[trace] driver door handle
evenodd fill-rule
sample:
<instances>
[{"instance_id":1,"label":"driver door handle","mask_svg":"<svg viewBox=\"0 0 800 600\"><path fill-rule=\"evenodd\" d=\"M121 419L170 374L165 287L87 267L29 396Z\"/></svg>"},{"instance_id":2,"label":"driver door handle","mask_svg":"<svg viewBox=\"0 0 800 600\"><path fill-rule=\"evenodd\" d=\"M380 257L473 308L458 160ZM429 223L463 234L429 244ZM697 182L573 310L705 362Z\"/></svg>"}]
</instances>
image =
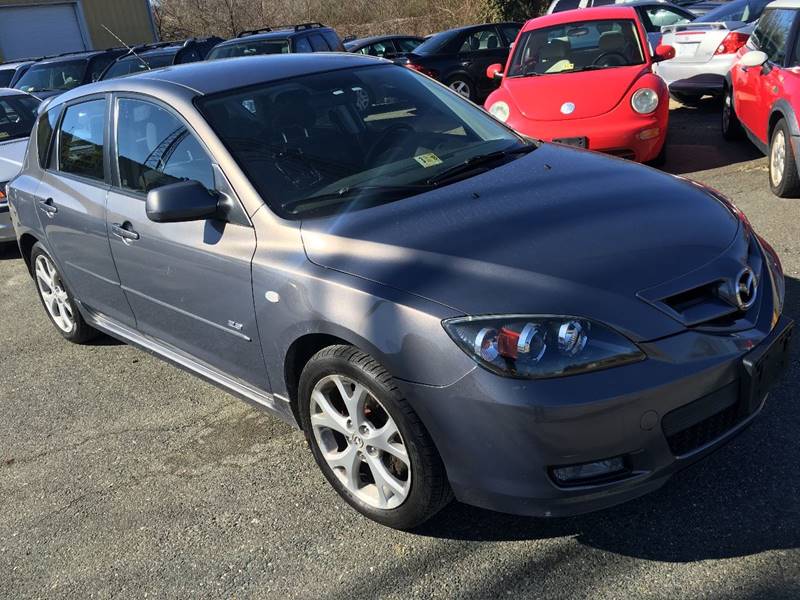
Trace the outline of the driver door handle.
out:
<instances>
[{"instance_id":1,"label":"driver door handle","mask_svg":"<svg viewBox=\"0 0 800 600\"><path fill-rule=\"evenodd\" d=\"M139 234L132 229L132 225L128 222L122 223L124 224L113 223L111 229L113 234L125 241L134 241L140 238Z\"/></svg>"},{"instance_id":2,"label":"driver door handle","mask_svg":"<svg viewBox=\"0 0 800 600\"><path fill-rule=\"evenodd\" d=\"M58 212L58 208L55 206L52 198L48 198L46 199L40 199L38 205L40 209L44 212L50 217L54 215Z\"/></svg>"}]
</instances>

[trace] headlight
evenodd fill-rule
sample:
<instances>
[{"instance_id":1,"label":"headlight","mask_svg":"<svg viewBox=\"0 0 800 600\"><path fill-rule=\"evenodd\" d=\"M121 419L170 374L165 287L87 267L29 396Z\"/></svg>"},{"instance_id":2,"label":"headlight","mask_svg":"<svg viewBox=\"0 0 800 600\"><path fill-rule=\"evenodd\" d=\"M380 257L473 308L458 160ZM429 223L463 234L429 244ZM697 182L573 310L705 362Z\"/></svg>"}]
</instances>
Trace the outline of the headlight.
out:
<instances>
[{"instance_id":1,"label":"headlight","mask_svg":"<svg viewBox=\"0 0 800 600\"><path fill-rule=\"evenodd\" d=\"M631 103L632 107L637 113L644 114L652 113L658 107L659 101L658 95L655 90L648 88L643 88L636 91L631 98Z\"/></svg>"},{"instance_id":2,"label":"headlight","mask_svg":"<svg viewBox=\"0 0 800 600\"><path fill-rule=\"evenodd\" d=\"M499 101L492 104L488 112L497 119L502 122L506 122L509 116L510 110L508 104L502 101Z\"/></svg>"},{"instance_id":3,"label":"headlight","mask_svg":"<svg viewBox=\"0 0 800 600\"><path fill-rule=\"evenodd\" d=\"M568 316L515 316L465 317L444 320L442 325L460 348L485 368L497 374L504 376L535 379L569 375L611 367L642 360L646 356L631 342L605 325L586 319Z\"/></svg>"},{"instance_id":4,"label":"headlight","mask_svg":"<svg viewBox=\"0 0 800 600\"><path fill-rule=\"evenodd\" d=\"M775 286L775 307L777 313L782 313L785 300L785 294L786 290L785 281L785 277L780 259L777 253L771 245L764 239L760 236L757 236L768 264Z\"/></svg>"}]
</instances>

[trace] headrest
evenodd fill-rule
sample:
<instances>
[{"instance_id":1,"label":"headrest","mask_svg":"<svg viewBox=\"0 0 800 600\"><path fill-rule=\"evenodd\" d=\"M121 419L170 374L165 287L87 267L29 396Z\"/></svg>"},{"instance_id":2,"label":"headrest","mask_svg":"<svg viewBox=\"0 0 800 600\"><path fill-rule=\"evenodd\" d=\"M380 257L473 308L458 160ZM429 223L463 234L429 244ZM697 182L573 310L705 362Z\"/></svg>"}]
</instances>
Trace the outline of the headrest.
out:
<instances>
[{"instance_id":1,"label":"headrest","mask_svg":"<svg viewBox=\"0 0 800 600\"><path fill-rule=\"evenodd\" d=\"M625 46L625 37L621 32L615 31L602 33L599 39L598 46L602 52L619 51L623 50Z\"/></svg>"},{"instance_id":2,"label":"headrest","mask_svg":"<svg viewBox=\"0 0 800 600\"><path fill-rule=\"evenodd\" d=\"M552 39L540 50L539 59L542 62L555 62L567 58L570 50L570 45L567 41L556 39Z\"/></svg>"}]
</instances>

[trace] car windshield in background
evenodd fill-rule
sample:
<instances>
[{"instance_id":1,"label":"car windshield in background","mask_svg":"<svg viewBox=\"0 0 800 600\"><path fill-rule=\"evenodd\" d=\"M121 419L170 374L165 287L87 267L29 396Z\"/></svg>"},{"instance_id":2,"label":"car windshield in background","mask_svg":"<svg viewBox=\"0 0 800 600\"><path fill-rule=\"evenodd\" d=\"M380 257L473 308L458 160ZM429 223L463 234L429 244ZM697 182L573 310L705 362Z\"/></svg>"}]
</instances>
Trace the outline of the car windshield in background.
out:
<instances>
[{"instance_id":1,"label":"car windshield in background","mask_svg":"<svg viewBox=\"0 0 800 600\"><path fill-rule=\"evenodd\" d=\"M21 96L12 96L0 97L0 143L13 139L25 138L29 137L36 118L39 102L35 97Z\"/></svg>"},{"instance_id":2,"label":"car windshield in background","mask_svg":"<svg viewBox=\"0 0 800 600\"><path fill-rule=\"evenodd\" d=\"M210 52L207 58L209 60L234 57L248 56L270 54L285 54L290 52L289 43L288 39L266 39L264 40L256 40L217 47Z\"/></svg>"},{"instance_id":3,"label":"car windshield in background","mask_svg":"<svg viewBox=\"0 0 800 600\"><path fill-rule=\"evenodd\" d=\"M446 31L430 36L412 51L416 54L435 54L442 51L447 44L453 39L454 35L453 31Z\"/></svg>"},{"instance_id":4,"label":"car windshield in background","mask_svg":"<svg viewBox=\"0 0 800 600\"><path fill-rule=\"evenodd\" d=\"M388 65L378 65L293 78L198 99L197 105L267 203L281 216L292 218L330 214L410 197L440 184L496 166L534 148L472 104L434 82L407 69Z\"/></svg>"},{"instance_id":5,"label":"car windshield in background","mask_svg":"<svg viewBox=\"0 0 800 600\"><path fill-rule=\"evenodd\" d=\"M15 87L29 93L48 91L59 91L68 90L78 86L83 80L88 63L86 59L71 61L65 61L49 64L33 65L17 83Z\"/></svg>"},{"instance_id":6,"label":"car windshield in background","mask_svg":"<svg viewBox=\"0 0 800 600\"><path fill-rule=\"evenodd\" d=\"M735 0L711 11L699 18L694 22L704 22L708 23L719 22L733 22L737 21L741 22L750 23L759 18L771 0Z\"/></svg>"},{"instance_id":7,"label":"car windshield in background","mask_svg":"<svg viewBox=\"0 0 800 600\"><path fill-rule=\"evenodd\" d=\"M507 77L519 77L591 70L644 64L644 57L636 25L631 19L618 20L598 20L573 23L523 32L518 41L507 73Z\"/></svg>"},{"instance_id":8,"label":"car windshield in background","mask_svg":"<svg viewBox=\"0 0 800 600\"><path fill-rule=\"evenodd\" d=\"M161 54L159 55L136 57L127 57L114 63L103 76L103 79L111 79L134 73L160 68L171 65L175 54Z\"/></svg>"}]
</instances>

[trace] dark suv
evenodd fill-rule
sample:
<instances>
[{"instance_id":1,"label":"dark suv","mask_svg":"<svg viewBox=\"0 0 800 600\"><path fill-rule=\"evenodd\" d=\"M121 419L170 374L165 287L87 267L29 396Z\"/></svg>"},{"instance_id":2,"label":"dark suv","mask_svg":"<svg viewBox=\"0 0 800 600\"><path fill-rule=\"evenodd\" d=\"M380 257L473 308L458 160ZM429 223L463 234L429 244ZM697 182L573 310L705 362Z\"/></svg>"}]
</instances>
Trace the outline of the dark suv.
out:
<instances>
[{"instance_id":1,"label":"dark suv","mask_svg":"<svg viewBox=\"0 0 800 600\"><path fill-rule=\"evenodd\" d=\"M73 53L67 53L43 59L30 67L14 86L43 100L79 86L87 84L98 80L105 69L119 57L125 54L128 50L124 48L111 48L111 49Z\"/></svg>"},{"instance_id":2,"label":"dark suv","mask_svg":"<svg viewBox=\"0 0 800 600\"><path fill-rule=\"evenodd\" d=\"M106 80L138 72L174 65L200 61L205 59L209 51L223 40L218 37L208 37L206 38L191 38L184 41L174 41L143 45L133 48L132 52L122 56L109 66L100 76L100 80Z\"/></svg>"},{"instance_id":3,"label":"dark suv","mask_svg":"<svg viewBox=\"0 0 800 600\"><path fill-rule=\"evenodd\" d=\"M439 80L461 95L475 102L482 100L499 85L498 81L490 80L486 75L486 68L495 63L506 64L510 47L523 25L519 23L509 22L504 23L477 25L453 29L434 34L408 55L408 67Z\"/></svg>"},{"instance_id":4,"label":"dark suv","mask_svg":"<svg viewBox=\"0 0 800 600\"><path fill-rule=\"evenodd\" d=\"M267 54L277 54L323 52L344 52L345 49L336 31L319 23L304 23L295 25L244 31L238 34L236 38L222 42L213 48L207 56L207 60Z\"/></svg>"}]
</instances>

